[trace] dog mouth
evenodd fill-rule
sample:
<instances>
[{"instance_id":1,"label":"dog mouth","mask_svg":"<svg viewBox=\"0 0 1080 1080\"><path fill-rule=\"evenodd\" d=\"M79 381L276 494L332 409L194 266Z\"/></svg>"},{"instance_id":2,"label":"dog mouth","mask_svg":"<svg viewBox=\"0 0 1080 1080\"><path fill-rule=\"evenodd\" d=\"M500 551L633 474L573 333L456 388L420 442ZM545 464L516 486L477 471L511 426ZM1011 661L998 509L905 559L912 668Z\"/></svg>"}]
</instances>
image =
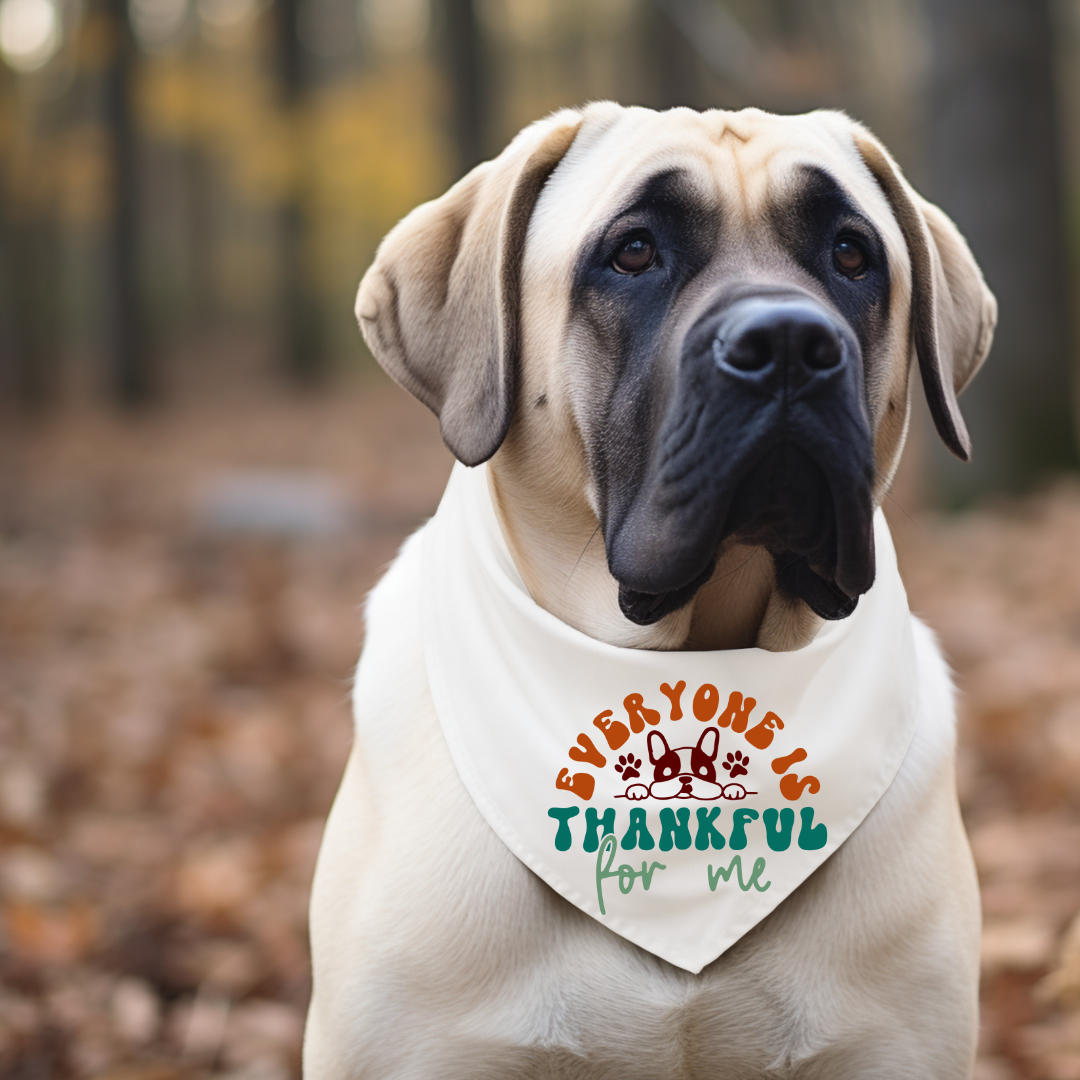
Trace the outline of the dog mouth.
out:
<instances>
[{"instance_id":1,"label":"dog mouth","mask_svg":"<svg viewBox=\"0 0 1080 1080\"><path fill-rule=\"evenodd\" d=\"M874 546L865 535L867 524L864 506L848 506L839 514L828 477L809 455L793 444L781 444L763 458L737 488L724 532L741 543L763 547L774 559L777 587L790 598L803 600L819 617L829 620L844 619L854 611L860 594L868 589L874 578ZM855 542L842 545L841 540L855 532Z\"/></svg>"},{"instance_id":2,"label":"dog mouth","mask_svg":"<svg viewBox=\"0 0 1080 1080\"><path fill-rule=\"evenodd\" d=\"M652 593L632 588L623 582L619 584L618 600L621 611L626 618L637 625L645 626L654 624L687 604L712 575L716 561L715 557L698 576L681 588L657 593Z\"/></svg>"},{"instance_id":3,"label":"dog mouth","mask_svg":"<svg viewBox=\"0 0 1080 1080\"><path fill-rule=\"evenodd\" d=\"M856 513L855 529L845 522L846 532L860 534L852 543L840 545L841 527L832 488L824 472L807 453L791 443L782 443L765 454L736 485L725 520L716 536L714 551L728 540L765 549L774 560L777 588L787 597L804 601L821 618L832 621L848 617L874 578L874 550L857 521L867 515ZM655 592L635 588L623 581L619 586L619 605L625 617L638 625L650 625L686 605L713 574L717 560L715 554L692 580L678 588Z\"/></svg>"}]
</instances>

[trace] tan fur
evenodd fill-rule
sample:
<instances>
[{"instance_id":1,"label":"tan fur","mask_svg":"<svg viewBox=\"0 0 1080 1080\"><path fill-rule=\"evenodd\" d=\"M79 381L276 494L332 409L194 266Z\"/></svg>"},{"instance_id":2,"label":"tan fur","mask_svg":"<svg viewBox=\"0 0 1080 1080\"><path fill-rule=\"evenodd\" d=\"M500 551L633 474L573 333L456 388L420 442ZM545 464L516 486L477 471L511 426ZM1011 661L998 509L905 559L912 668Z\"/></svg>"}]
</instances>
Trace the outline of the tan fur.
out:
<instances>
[{"instance_id":1,"label":"tan fur","mask_svg":"<svg viewBox=\"0 0 1080 1080\"><path fill-rule=\"evenodd\" d=\"M372 596L356 694L357 740L320 852L312 905L314 991L305 1040L307 1080L518 1077L839 1080L962 1080L971 1074L975 1042L979 920L976 882L955 798L953 690L931 634L916 624L920 679L917 733L895 783L849 840L789 900L698 976L673 968L624 941L557 897L503 847L476 811L451 763L427 689L421 640L415 537ZM388 236L361 287L356 308L366 340L390 373L438 413L446 442L466 462L488 457L496 510L517 567L534 598L563 621L607 643L642 648L798 648L816 633L818 616L776 591L771 558L763 551L731 543L720 553L713 576L687 607L643 628L623 618L607 563L586 447L613 373L573 334L570 287L580 245L634 181L667 165L685 168L725 217L725 240L697 287L737 272L762 283L795 282L829 304L822 288L760 227L799 163L817 163L839 178L885 239L891 282L887 335L869 364L866 387L876 450L875 503L888 489L907 434L910 370L917 355L942 436L962 455L969 447L954 397L986 357L995 305L965 244L944 214L915 196L881 145L863 128L836 112L779 118L756 110L658 113L600 102L527 128L502 155L408 217ZM419 885L438 881L438 906Z\"/></svg>"}]
</instances>

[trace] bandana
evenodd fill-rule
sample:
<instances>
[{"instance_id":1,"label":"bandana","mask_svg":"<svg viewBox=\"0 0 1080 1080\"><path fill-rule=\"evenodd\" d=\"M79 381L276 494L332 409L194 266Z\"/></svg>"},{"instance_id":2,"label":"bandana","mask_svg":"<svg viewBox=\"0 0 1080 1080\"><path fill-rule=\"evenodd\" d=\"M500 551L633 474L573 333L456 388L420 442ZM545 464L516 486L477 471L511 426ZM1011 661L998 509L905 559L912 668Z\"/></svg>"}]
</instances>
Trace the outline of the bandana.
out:
<instances>
[{"instance_id":1,"label":"bandana","mask_svg":"<svg viewBox=\"0 0 1080 1080\"><path fill-rule=\"evenodd\" d=\"M422 544L424 651L434 706L460 777L483 817L507 847L560 895L612 931L682 969L697 973L771 912L843 843L884 794L901 765L916 725L916 662L911 619L887 524L879 511L875 521L877 580L848 619L823 625L811 643L799 650L651 651L611 646L573 629L533 601L513 563L492 506L486 469L456 466L435 517L425 527Z\"/></svg>"}]
</instances>

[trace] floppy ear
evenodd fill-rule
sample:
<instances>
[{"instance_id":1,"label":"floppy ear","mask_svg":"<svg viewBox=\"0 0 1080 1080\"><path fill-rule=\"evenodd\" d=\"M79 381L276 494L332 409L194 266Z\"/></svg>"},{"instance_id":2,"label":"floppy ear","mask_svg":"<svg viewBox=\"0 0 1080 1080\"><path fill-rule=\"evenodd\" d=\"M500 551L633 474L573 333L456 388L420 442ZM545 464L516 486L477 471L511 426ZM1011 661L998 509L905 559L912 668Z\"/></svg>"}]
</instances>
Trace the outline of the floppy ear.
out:
<instances>
[{"instance_id":1,"label":"floppy ear","mask_svg":"<svg viewBox=\"0 0 1080 1080\"><path fill-rule=\"evenodd\" d=\"M916 194L884 147L861 128L854 133L855 146L888 200L907 244L912 270L911 320L913 337L926 397L939 435L951 451L965 462L971 458L971 442L956 399L981 365L990 349L998 307L967 245L952 221L942 211Z\"/></svg>"},{"instance_id":2,"label":"floppy ear","mask_svg":"<svg viewBox=\"0 0 1080 1080\"><path fill-rule=\"evenodd\" d=\"M649 732L647 739L647 746L650 760L654 765L658 764L661 759L670 752L670 748L665 738L660 732L654 730ZM654 740L660 746L654 747Z\"/></svg>"},{"instance_id":3,"label":"floppy ear","mask_svg":"<svg viewBox=\"0 0 1080 1080\"><path fill-rule=\"evenodd\" d=\"M522 132L498 158L478 166L441 197L414 210L386 236L359 287L356 310L364 338L381 366L439 417L443 440L456 457L469 466L486 461L502 444L512 416L518 359L521 270L527 226L543 185L568 150L580 126L581 114L566 110Z\"/></svg>"}]
</instances>

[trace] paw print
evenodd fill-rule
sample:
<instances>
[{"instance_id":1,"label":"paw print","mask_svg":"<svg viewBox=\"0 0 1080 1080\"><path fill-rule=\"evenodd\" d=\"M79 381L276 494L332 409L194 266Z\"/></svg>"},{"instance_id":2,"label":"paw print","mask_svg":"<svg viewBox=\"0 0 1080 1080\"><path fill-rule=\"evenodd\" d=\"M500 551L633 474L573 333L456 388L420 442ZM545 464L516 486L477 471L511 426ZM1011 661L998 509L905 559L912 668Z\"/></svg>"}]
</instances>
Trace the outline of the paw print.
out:
<instances>
[{"instance_id":1,"label":"paw print","mask_svg":"<svg viewBox=\"0 0 1080 1080\"><path fill-rule=\"evenodd\" d=\"M747 755L743 755L741 751L727 752L726 759L723 763L723 768L728 771L732 779L741 775L746 775L748 771L746 767L748 764L749 759Z\"/></svg>"},{"instance_id":2,"label":"paw print","mask_svg":"<svg viewBox=\"0 0 1080 1080\"><path fill-rule=\"evenodd\" d=\"M614 770L621 774L622 779L627 780L641 775L640 771L641 759L636 757L632 754L620 755Z\"/></svg>"}]
</instances>

